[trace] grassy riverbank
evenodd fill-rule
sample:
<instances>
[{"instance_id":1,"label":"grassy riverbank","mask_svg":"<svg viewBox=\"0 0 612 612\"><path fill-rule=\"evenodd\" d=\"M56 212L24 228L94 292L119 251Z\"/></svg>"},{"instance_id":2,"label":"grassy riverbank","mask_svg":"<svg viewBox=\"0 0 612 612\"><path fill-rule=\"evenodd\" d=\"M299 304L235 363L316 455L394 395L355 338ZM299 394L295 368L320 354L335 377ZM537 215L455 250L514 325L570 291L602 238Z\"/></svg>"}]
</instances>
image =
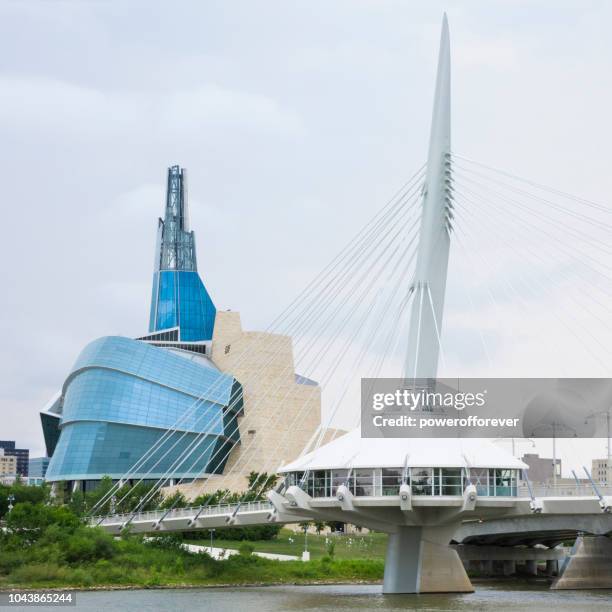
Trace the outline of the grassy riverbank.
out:
<instances>
[{"instance_id":1,"label":"grassy riverbank","mask_svg":"<svg viewBox=\"0 0 612 612\"><path fill-rule=\"evenodd\" d=\"M324 536L309 536L315 558L311 562L270 560L251 555L253 550L285 551L289 554L301 554L304 534L295 535L285 529L277 542L273 539L246 543L235 540L224 542L225 547L240 549L241 553L222 560L215 560L205 553L191 553L183 548L180 536L167 536L148 539L130 534L116 539L102 530L86 526L81 517L66 505L52 505L46 498L16 504L10 513L5 512L3 528L0 532L0 589L23 588L50 588L73 587L77 588L114 587L209 586L220 585L352 582L369 582L381 580L383 573L382 558L364 558L358 551L371 551L378 546L344 536L333 539L336 544L325 547ZM354 558L346 558L349 550L355 549Z\"/></svg>"},{"instance_id":2,"label":"grassy riverbank","mask_svg":"<svg viewBox=\"0 0 612 612\"><path fill-rule=\"evenodd\" d=\"M307 548L313 560L322 558L329 554L329 546L333 542L334 559L349 559L384 560L387 542L387 535L382 533L359 533L348 535L320 535L309 533L307 537ZM254 551L259 552L301 556L305 545L303 532L296 532L284 527L274 539L249 541ZM238 549L240 542L219 538L215 538L213 545L220 548ZM209 532L203 531L203 538L196 540L189 540L189 544L195 544L210 547L210 537L205 537Z\"/></svg>"},{"instance_id":3,"label":"grassy riverbank","mask_svg":"<svg viewBox=\"0 0 612 612\"><path fill-rule=\"evenodd\" d=\"M0 553L0 589L46 587L119 587L126 586L147 587L170 586L199 586L233 584L312 583L335 582L369 582L383 579L383 561L359 559L333 559L326 557L306 563L299 561L277 561L264 559L245 553L219 561L213 560L206 554L191 554L171 543L144 542L139 538L131 537L118 541L106 539L106 534L91 534L94 544L88 559L75 558L73 546L64 552L55 546L10 552L3 549Z\"/></svg>"}]
</instances>

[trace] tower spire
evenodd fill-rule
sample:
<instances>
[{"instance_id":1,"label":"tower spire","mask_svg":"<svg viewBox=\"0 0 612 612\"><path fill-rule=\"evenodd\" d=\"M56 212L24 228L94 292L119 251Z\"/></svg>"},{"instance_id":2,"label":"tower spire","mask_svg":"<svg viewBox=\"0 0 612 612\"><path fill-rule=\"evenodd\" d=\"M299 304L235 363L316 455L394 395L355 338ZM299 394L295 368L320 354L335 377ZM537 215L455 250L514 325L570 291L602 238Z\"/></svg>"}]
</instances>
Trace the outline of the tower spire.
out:
<instances>
[{"instance_id":1,"label":"tower spire","mask_svg":"<svg viewBox=\"0 0 612 612\"><path fill-rule=\"evenodd\" d=\"M411 289L413 297L405 369L405 379L427 379L436 377L440 349L439 344L446 285L452 213L450 145L450 43L447 17L444 13L442 24L426 174L422 198L422 211L416 269Z\"/></svg>"},{"instance_id":2,"label":"tower spire","mask_svg":"<svg viewBox=\"0 0 612 612\"><path fill-rule=\"evenodd\" d=\"M166 203L164 220L160 222L160 232L159 269L191 271L197 271L197 264L195 254L195 241L193 232L189 231L187 204L186 170L174 165L168 169Z\"/></svg>"},{"instance_id":3,"label":"tower spire","mask_svg":"<svg viewBox=\"0 0 612 612\"><path fill-rule=\"evenodd\" d=\"M159 219L149 327L149 333L176 329L172 334L174 340L190 342L208 341L212 339L216 309L198 273L194 233L189 227L187 204L186 170L177 165L172 165L168 170L166 200L164 219Z\"/></svg>"}]
</instances>

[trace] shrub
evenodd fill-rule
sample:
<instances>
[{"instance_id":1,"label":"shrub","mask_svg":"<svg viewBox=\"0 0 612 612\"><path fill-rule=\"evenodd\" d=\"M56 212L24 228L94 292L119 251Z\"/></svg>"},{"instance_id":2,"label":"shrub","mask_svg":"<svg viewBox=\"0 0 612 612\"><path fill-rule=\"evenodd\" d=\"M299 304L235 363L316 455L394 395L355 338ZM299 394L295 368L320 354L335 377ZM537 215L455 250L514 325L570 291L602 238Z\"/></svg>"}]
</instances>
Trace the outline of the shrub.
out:
<instances>
[{"instance_id":1,"label":"shrub","mask_svg":"<svg viewBox=\"0 0 612 612\"><path fill-rule=\"evenodd\" d=\"M182 548L183 540L181 533L175 533L173 534L166 534L149 538L145 542L146 545L152 547L167 550L176 550Z\"/></svg>"},{"instance_id":2,"label":"shrub","mask_svg":"<svg viewBox=\"0 0 612 612\"><path fill-rule=\"evenodd\" d=\"M271 540L276 538L282 528L282 525L274 524L263 525L237 528L218 528L215 532L215 539L236 541L248 541ZM202 540L202 531L196 531L192 532L184 532L185 539L191 539Z\"/></svg>"},{"instance_id":3,"label":"shrub","mask_svg":"<svg viewBox=\"0 0 612 612\"><path fill-rule=\"evenodd\" d=\"M101 559L95 563L92 570L96 583L107 583L116 584L130 581L130 574L124 566L117 565L106 559Z\"/></svg>"},{"instance_id":4,"label":"shrub","mask_svg":"<svg viewBox=\"0 0 612 612\"><path fill-rule=\"evenodd\" d=\"M248 543L244 543L240 545L239 550L239 554L245 557L247 557L251 556L254 551L254 546Z\"/></svg>"},{"instance_id":5,"label":"shrub","mask_svg":"<svg viewBox=\"0 0 612 612\"><path fill-rule=\"evenodd\" d=\"M13 495L15 499L14 504L26 503L35 504L42 504L48 501L50 490L49 486L28 486L17 480L13 485L9 486L0 484L0 518L4 517L8 510L8 496Z\"/></svg>"},{"instance_id":6,"label":"shrub","mask_svg":"<svg viewBox=\"0 0 612 612\"><path fill-rule=\"evenodd\" d=\"M79 518L66 507L58 507L48 506L41 504L33 504L29 502L16 504L12 511L7 515L6 522L9 532L20 534L25 541L30 542L37 540L44 531L51 525L55 525L62 530L72 531L78 527L81 523Z\"/></svg>"},{"instance_id":7,"label":"shrub","mask_svg":"<svg viewBox=\"0 0 612 612\"><path fill-rule=\"evenodd\" d=\"M163 509L178 508L182 508L187 507L189 503L185 496L179 491L178 491L172 495L165 498L162 502L159 507Z\"/></svg>"},{"instance_id":8,"label":"shrub","mask_svg":"<svg viewBox=\"0 0 612 612\"><path fill-rule=\"evenodd\" d=\"M335 551L335 541L331 540L330 540L327 545L326 549L327 551L327 555L332 559L334 559Z\"/></svg>"},{"instance_id":9,"label":"shrub","mask_svg":"<svg viewBox=\"0 0 612 612\"><path fill-rule=\"evenodd\" d=\"M12 551L4 550L0 557L0 575L7 575L23 565L26 561L26 554L22 551Z\"/></svg>"},{"instance_id":10,"label":"shrub","mask_svg":"<svg viewBox=\"0 0 612 612\"><path fill-rule=\"evenodd\" d=\"M25 565L16 569L10 574L9 579L17 583L24 584L28 584L52 582L61 582L66 576L65 570L56 564L52 563L41 563Z\"/></svg>"},{"instance_id":11,"label":"shrub","mask_svg":"<svg viewBox=\"0 0 612 612\"><path fill-rule=\"evenodd\" d=\"M100 530L91 528L81 527L68 539L66 549L66 559L70 562L79 562L111 558L115 553L115 544L112 536Z\"/></svg>"}]
</instances>

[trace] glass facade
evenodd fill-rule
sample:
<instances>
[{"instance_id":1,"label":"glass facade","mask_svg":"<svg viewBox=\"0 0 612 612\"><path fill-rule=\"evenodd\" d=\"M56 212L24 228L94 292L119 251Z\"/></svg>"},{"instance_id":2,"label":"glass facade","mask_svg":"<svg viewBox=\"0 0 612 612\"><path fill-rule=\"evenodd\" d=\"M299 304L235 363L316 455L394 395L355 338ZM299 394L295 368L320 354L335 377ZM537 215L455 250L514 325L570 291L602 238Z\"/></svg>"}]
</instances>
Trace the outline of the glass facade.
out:
<instances>
[{"instance_id":1,"label":"glass facade","mask_svg":"<svg viewBox=\"0 0 612 612\"><path fill-rule=\"evenodd\" d=\"M163 430L151 428L144 428L105 422L77 422L63 427L61 437L47 472L47 481L64 480L97 480L107 475L117 479L129 472L131 467L165 434ZM163 448L163 452L155 453L134 473L130 472L131 478L144 478L153 479L162 478L170 469L170 475L175 478L188 477L195 477L207 471L207 465L216 447L216 436L207 436L200 438L200 442L190 456L182 458L182 455L196 439L196 434L174 433ZM178 442L173 448L174 442Z\"/></svg>"},{"instance_id":2,"label":"glass facade","mask_svg":"<svg viewBox=\"0 0 612 612\"><path fill-rule=\"evenodd\" d=\"M187 197L185 185L185 171L175 165L168 170L168 180L165 215L163 220L159 219L159 225L149 324L149 333L177 327L180 342L206 341L212 339L216 310L213 302L197 271L197 262L195 248L195 236L188 226Z\"/></svg>"},{"instance_id":3,"label":"glass facade","mask_svg":"<svg viewBox=\"0 0 612 612\"><path fill-rule=\"evenodd\" d=\"M457 467L412 467L405 470L401 468L372 468L321 470L307 472L294 472L287 475L289 485L298 485L312 497L335 497L339 486L346 485L354 496L397 496L403 482L409 485L413 496L462 496L465 489L470 483L475 485L479 496L517 497L518 471L514 469L475 468L468 469Z\"/></svg>"},{"instance_id":4,"label":"glass facade","mask_svg":"<svg viewBox=\"0 0 612 612\"><path fill-rule=\"evenodd\" d=\"M160 478L170 469L174 478L195 477L203 473L220 472L224 466L224 453L219 449L239 437L235 418L242 408L242 389L233 377L219 372L204 358L192 361L167 350L123 337L105 337L88 344L79 356L62 389L63 404L59 426L60 435L47 471L47 480L96 480L106 475L116 478L123 476L160 438L180 420L180 426L132 477ZM174 463L184 454L181 463Z\"/></svg>"},{"instance_id":5,"label":"glass facade","mask_svg":"<svg viewBox=\"0 0 612 612\"><path fill-rule=\"evenodd\" d=\"M39 478L41 479L45 477L49 462L49 457L38 457L36 458L31 458L29 461L29 478Z\"/></svg>"},{"instance_id":6,"label":"glass facade","mask_svg":"<svg viewBox=\"0 0 612 612\"><path fill-rule=\"evenodd\" d=\"M47 454L50 458L52 456L59 440L60 432L59 425L60 419L59 415L46 412L41 412L41 421Z\"/></svg>"},{"instance_id":7,"label":"glass facade","mask_svg":"<svg viewBox=\"0 0 612 612\"><path fill-rule=\"evenodd\" d=\"M153 287L154 292L149 329L150 333L175 327L179 328L180 342L212 340L216 310L214 304L197 272L177 271L159 271L154 274Z\"/></svg>"}]
</instances>

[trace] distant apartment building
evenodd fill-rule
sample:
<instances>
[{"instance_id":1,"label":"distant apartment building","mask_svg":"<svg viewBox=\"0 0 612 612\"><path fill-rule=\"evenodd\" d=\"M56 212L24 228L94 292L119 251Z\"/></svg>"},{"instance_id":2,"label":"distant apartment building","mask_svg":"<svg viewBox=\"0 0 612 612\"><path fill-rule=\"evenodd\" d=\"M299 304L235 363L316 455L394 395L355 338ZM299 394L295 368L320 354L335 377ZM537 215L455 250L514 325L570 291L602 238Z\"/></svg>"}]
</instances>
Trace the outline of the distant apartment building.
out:
<instances>
[{"instance_id":1,"label":"distant apartment building","mask_svg":"<svg viewBox=\"0 0 612 612\"><path fill-rule=\"evenodd\" d=\"M602 459L592 459L591 473L594 481L599 484L606 485L612 484L612 460L606 458Z\"/></svg>"},{"instance_id":2,"label":"distant apartment building","mask_svg":"<svg viewBox=\"0 0 612 612\"><path fill-rule=\"evenodd\" d=\"M4 450L0 448L0 477L14 476L16 474L17 466L17 459L15 456L11 456L5 455Z\"/></svg>"},{"instance_id":3,"label":"distant apartment building","mask_svg":"<svg viewBox=\"0 0 612 612\"><path fill-rule=\"evenodd\" d=\"M40 479L44 479L50 461L49 457L38 457L29 459L29 478Z\"/></svg>"},{"instance_id":4,"label":"distant apartment building","mask_svg":"<svg viewBox=\"0 0 612 612\"><path fill-rule=\"evenodd\" d=\"M22 449L16 448L16 441L0 441L0 449L3 449L5 456L11 456L16 458L17 466L17 475L24 477L28 477L29 461L29 449Z\"/></svg>"},{"instance_id":5,"label":"distant apartment building","mask_svg":"<svg viewBox=\"0 0 612 612\"><path fill-rule=\"evenodd\" d=\"M554 473L553 466L553 459L540 457L538 453L528 453L523 455L521 460L529 466L528 476L531 482L545 484L552 482ZM561 478L561 459L556 459L554 463L555 463L556 474L557 478Z\"/></svg>"}]
</instances>

